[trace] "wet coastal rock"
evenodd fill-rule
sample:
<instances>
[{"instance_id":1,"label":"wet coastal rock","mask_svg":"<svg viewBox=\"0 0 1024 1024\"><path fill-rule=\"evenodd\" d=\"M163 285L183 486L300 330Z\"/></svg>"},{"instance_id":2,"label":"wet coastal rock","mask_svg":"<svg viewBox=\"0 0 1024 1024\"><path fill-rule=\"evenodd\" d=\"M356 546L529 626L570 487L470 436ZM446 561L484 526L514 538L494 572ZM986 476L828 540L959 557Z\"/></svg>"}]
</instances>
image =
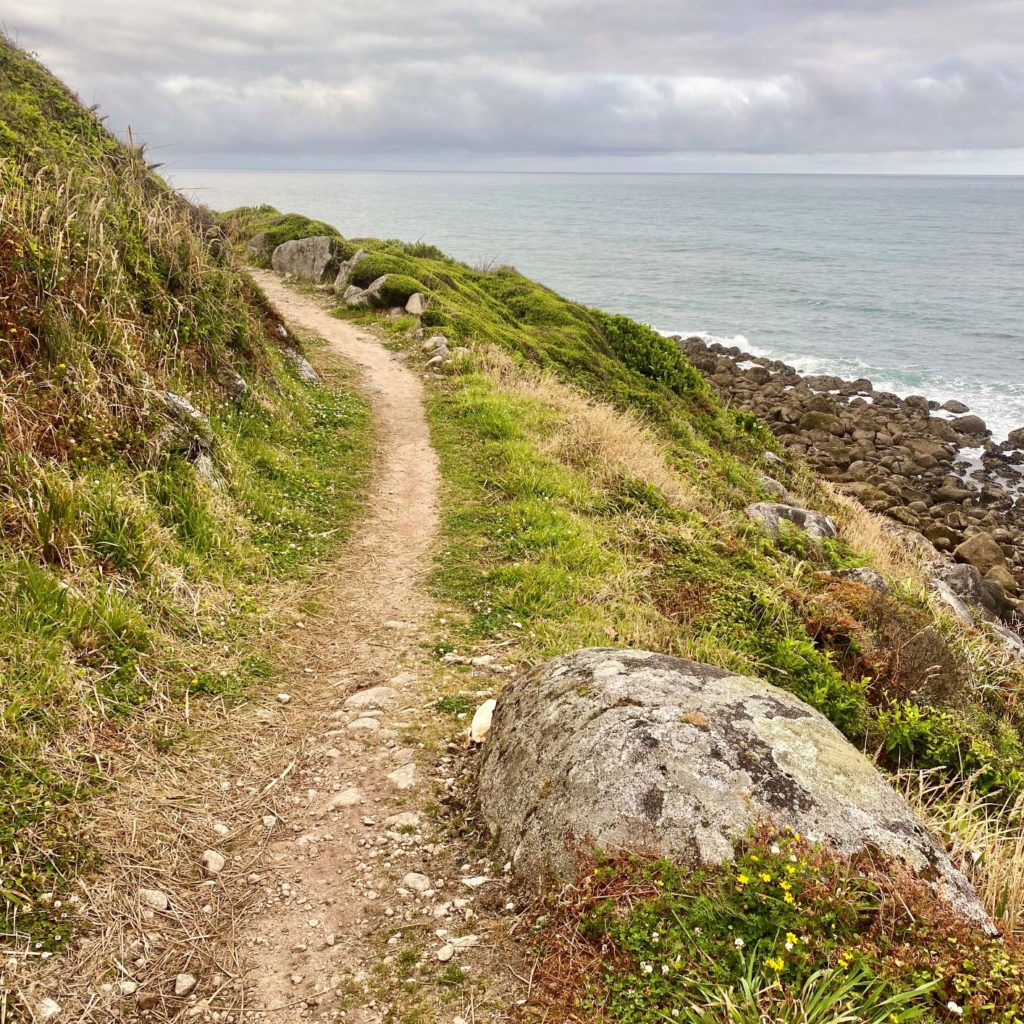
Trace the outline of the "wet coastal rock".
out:
<instances>
[{"instance_id":1,"label":"wet coastal rock","mask_svg":"<svg viewBox=\"0 0 1024 1024\"><path fill-rule=\"evenodd\" d=\"M788 451L808 462L817 473L832 481L871 510L919 532L940 551L974 565L977 556L966 553L984 551L985 567L977 566L986 579L1003 587L1011 599L1024 587L1024 427L1011 432L1003 443L994 441L984 421L961 402L952 399L941 405L922 396L901 397L875 389L868 379L847 380L831 375L802 375L789 365L699 337L675 338L681 349L720 395L736 408L758 414L770 427Z\"/></svg>"}]
</instances>

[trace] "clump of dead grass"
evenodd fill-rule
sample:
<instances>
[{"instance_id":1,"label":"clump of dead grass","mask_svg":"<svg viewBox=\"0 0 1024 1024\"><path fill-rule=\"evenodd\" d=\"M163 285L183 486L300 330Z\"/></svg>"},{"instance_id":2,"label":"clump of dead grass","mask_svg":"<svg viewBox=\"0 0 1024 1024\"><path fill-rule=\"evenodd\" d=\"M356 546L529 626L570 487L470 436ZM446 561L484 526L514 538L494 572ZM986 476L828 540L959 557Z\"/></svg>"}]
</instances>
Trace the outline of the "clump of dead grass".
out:
<instances>
[{"instance_id":1,"label":"clump of dead grass","mask_svg":"<svg viewBox=\"0 0 1024 1024\"><path fill-rule=\"evenodd\" d=\"M558 426L544 440L541 451L566 465L584 472L600 487L609 487L624 479L641 480L655 487L676 509L691 510L700 505L698 496L687 480L668 465L665 454L666 445L638 414L628 409L620 410L592 398L562 382L551 373L526 368L492 345L477 355L479 369L504 393L541 402L555 413Z\"/></svg>"},{"instance_id":2,"label":"clump of dead grass","mask_svg":"<svg viewBox=\"0 0 1024 1024\"><path fill-rule=\"evenodd\" d=\"M903 772L898 778L901 790L929 827L943 837L954 862L974 884L988 911L1011 933L1019 937L1024 935L1024 794L1009 800L1005 797L980 794L971 779L962 782L950 781L941 772Z\"/></svg>"}]
</instances>

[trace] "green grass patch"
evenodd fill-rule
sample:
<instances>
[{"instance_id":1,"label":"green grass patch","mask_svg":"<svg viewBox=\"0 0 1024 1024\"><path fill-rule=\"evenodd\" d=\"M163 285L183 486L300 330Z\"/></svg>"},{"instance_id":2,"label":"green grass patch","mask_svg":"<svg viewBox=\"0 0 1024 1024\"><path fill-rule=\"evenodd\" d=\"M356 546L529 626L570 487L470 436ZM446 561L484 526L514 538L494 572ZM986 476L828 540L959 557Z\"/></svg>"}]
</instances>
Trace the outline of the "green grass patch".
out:
<instances>
[{"instance_id":1,"label":"green grass patch","mask_svg":"<svg viewBox=\"0 0 1024 1024\"><path fill-rule=\"evenodd\" d=\"M564 971L563 950L572 945L572 959L587 966L561 991L561 1000L586 1018L635 1024L676 1020L697 1024L758 1024L765 1019L790 1024L832 1024L840 1020L867 1022L961 1019L974 1022L1014 1022L1021 1002L1021 951L1017 943L995 944L956 921L951 911L936 903L926 884L910 878L898 867L838 859L788 832L778 836L766 832L738 846L735 861L718 867L686 868L666 861L638 858L597 863L581 887L576 907L554 909L554 921L547 924L544 946L557 970Z\"/></svg>"}]
</instances>

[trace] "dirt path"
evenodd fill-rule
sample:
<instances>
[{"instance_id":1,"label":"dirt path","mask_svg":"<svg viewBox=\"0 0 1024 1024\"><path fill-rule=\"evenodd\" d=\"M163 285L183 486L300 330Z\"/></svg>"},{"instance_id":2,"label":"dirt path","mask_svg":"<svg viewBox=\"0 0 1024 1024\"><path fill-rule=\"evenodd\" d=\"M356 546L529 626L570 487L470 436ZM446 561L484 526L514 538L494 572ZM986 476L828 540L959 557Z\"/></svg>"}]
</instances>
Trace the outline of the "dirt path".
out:
<instances>
[{"instance_id":1,"label":"dirt path","mask_svg":"<svg viewBox=\"0 0 1024 1024\"><path fill-rule=\"evenodd\" d=\"M394 886L378 875L379 850L407 862L406 872L423 872L414 837L420 822L414 806L424 773L402 736L421 703L416 676L421 621L431 608L420 586L437 526L438 467L425 420L421 379L369 333L329 315L311 299L286 287L273 273L253 274L288 323L324 338L332 350L357 366L372 402L379 439L377 465L366 514L339 564L330 634L322 637L317 659L338 665L335 681L357 692L325 709L331 716L307 764L290 783L288 833L270 847L275 877L262 908L242 938L248 970L250 1015L286 1022L308 1019L315 1006L327 1018L347 1008L348 1021L380 1020L372 983L374 943L366 940L385 921L379 888ZM389 825L395 851L379 833Z\"/></svg>"},{"instance_id":2,"label":"dirt path","mask_svg":"<svg viewBox=\"0 0 1024 1024\"><path fill-rule=\"evenodd\" d=\"M182 707L183 725L197 728L196 741L155 758L148 744L126 754L117 789L90 808L91 840L102 853L105 869L68 898L89 928L68 954L44 960L30 951L0 967L0 1024L5 985L42 1020L95 1024L124 1020L228 1022L338 1020L359 1024L414 1020L427 1024L476 1024L507 1019L529 967L511 970L505 935L509 894L501 872L432 819L466 767L455 733L468 725L434 707L441 692L493 696L503 679L500 666L440 663L425 649L434 607L423 586L437 532L439 471L424 415L422 372L367 331L330 315L313 296L294 290L268 272L253 275L291 327L319 337L356 371L373 408L378 444L364 515L337 560L301 593L285 593L277 646L288 665L278 693L255 694L245 705L210 705L194 722ZM211 850L221 865L206 867Z\"/></svg>"}]
</instances>

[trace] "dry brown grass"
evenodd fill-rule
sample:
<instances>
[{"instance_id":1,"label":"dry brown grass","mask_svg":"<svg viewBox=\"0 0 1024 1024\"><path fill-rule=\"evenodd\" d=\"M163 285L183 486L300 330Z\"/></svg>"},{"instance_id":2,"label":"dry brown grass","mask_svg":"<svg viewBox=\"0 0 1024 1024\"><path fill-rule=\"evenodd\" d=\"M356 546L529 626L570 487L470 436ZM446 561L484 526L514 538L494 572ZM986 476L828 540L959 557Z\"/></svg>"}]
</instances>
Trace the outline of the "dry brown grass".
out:
<instances>
[{"instance_id":1,"label":"dry brown grass","mask_svg":"<svg viewBox=\"0 0 1024 1024\"><path fill-rule=\"evenodd\" d=\"M276 650L286 672L269 693L255 695L244 705L220 699L191 703L162 702L148 713L145 728L119 734L116 746L95 722L91 741L80 732L68 736L53 757L69 759L84 746L98 752L106 776L117 781L114 790L82 807L79 824L83 842L98 853L102 866L90 875L67 876L63 911L79 937L57 957L43 957L23 940L6 946L7 976L0 975L0 989L10 993L10 1006L31 1005L39 995L57 996L67 1020L99 1023L136 1017L136 998L120 994L120 982L132 982L157 1001L148 1012L152 1021L174 1021L190 1004L172 995L174 977L183 971L219 984L215 994L206 997L210 1008L233 1008L244 1002L242 953L235 940L242 923L263 893L247 879L252 870L267 874L266 847L278 834L262 824L263 815L274 814L286 828L290 809L279 801L285 781L303 758L312 738L323 735L330 717L323 698L325 689L341 699L357 685L347 673L339 674L330 639L333 627L331 596L338 583L330 565L309 588L281 590L271 602L270 619L290 624L276 639ZM229 866L214 880L203 878L199 860L207 847L225 852ZM169 911L155 913L139 903L139 888L160 889L170 897ZM279 687L293 698L286 708L272 698ZM323 612L309 615L311 605ZM16 920L7 929L16 934Z\"/></svg>"},{"instance_id":2,"label":"dry brown grass","mask_svg":"<svg viewBox=\"0 0 1024 1024\"><path fill-rule=\"evenodd\" d=\"M555 413L559 421L558 430L544 440L544 453L575 469L583 471L599 486L606 487L624 479L640 480L657 488L672 505L682 509L694 509L700 506L699 497L682 475L672 470L665 460L665 442L632 411L621 411L590 398L563 383L551 374L524 368L498 349L491 347L478 354L478 366L502 392L542 403Z\"/></svg>"},{"instance_id":3,"label":"dry brown grass","mask_svg":"<svg viewBox=\"0 0 1024 1024\"><path fill-rule=\"evenodd\" d=\"M897 531L890 520L869 511L856 500L838 490L831 482L821 479L814 482L825 494L829 507L824 510L839 516L842 522L841 535L854 551L870 559L875 568L897 579L913 584L924 584L920 555L914 552L914 539Z\"/></svg>"},{"instance_id":4,"label":"dry brown grass","mask_svg":"<svg viewBox=\"0 0 1024 1024\"><path fill-rule=\"evenodd\" d=\"M1024 796L1019 797L1008 807L1004 802L980 795L970 780L966 783L952 782L938 774L913 771L900 776L900 788L928 826L945 839L953 860L974 884L988 911L1001 922L1006 931L1018 937L1024 935Z\"/></svg>"}]
</instances>

